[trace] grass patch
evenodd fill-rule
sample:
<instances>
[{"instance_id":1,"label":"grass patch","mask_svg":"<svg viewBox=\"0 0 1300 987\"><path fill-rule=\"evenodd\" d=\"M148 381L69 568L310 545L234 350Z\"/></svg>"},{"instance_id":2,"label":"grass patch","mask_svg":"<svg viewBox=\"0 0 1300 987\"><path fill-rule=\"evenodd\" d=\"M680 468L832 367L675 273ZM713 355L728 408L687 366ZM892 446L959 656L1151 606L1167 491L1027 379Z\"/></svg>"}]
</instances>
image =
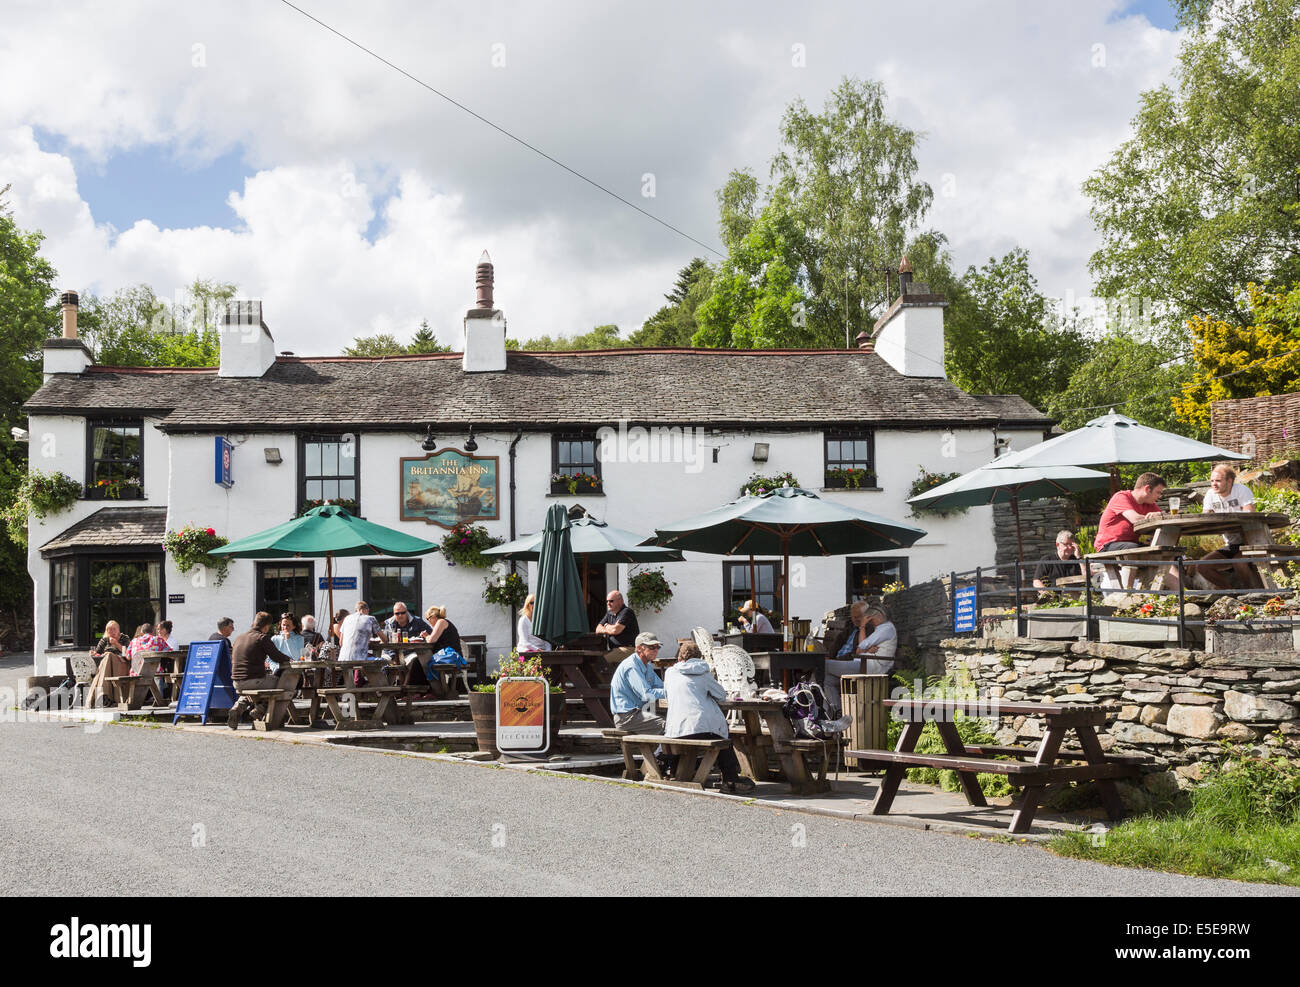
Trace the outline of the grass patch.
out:
<instances>
[{"instance_id":1,"label":"grass patch","mask_svg":"<svg viewBox=\"0 0 1300 987\"><path fill-rule=\"evenodd\" d=\"M1217 878L1300 886L1300 766L1282 756L1264 758L1233 751L1226 756L1216 774L1192 792L1188 808L1144 815L1122 823L1107 834L1071 833L1054 838L1048 846L1061 855L1120 865Z\"/></svg>"}]
</instances>

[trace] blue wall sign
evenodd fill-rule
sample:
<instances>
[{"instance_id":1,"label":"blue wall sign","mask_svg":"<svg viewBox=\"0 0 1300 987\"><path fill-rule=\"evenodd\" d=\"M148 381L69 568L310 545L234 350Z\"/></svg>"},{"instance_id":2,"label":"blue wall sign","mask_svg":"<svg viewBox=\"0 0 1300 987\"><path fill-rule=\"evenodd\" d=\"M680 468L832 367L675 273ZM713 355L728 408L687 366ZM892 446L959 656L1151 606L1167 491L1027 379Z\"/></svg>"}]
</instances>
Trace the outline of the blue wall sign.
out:
<instances>
[{"instance_id":1,"label":"blue wall sign","mask_svg":"<svg viewBox=\"0 0 1300 987\"><path fill-rule=\"evenodd\" d=\"M954 633L975 631L976 621L976 586L958 588L955 593Z\"/></svg>"},{"instance_id":2,"label":"blue wall sign","mask_svg":"<svg viewBox=\"0 0 1300 987\"><path fill-rule=\"evenodd\" d=\"M231 647L228 640L193 642L189 646L176 712L173 719L174 725L181 716L199 716L205 725L210 708L231 709L237 700L231 677Z\"/></svg>"},{"instance_id":3,"label":"blue wall sign","mask_svg":"<svg viewBox=\"0 0 1300 987\"><path fill-rule=\"evenodd\" d=\"M218 436L215 440L215 483L229 489L233 484L232 466L233 452L233 445L226 437Z\"/></svg>"},{"instance_id":4,"label":"blue wall sign","mask_svg":"<svg viewBox=\"0 0 1300 987\"><path fill-rule=\"evenodd\" d=\"M334 590L344 590L353 591L357 589L357 577L353 576L349 577L333 576L332 581ZM319 589L323 591L330 588L327 578L322 576L318 578Z\"/></svg>"}]
</instances>

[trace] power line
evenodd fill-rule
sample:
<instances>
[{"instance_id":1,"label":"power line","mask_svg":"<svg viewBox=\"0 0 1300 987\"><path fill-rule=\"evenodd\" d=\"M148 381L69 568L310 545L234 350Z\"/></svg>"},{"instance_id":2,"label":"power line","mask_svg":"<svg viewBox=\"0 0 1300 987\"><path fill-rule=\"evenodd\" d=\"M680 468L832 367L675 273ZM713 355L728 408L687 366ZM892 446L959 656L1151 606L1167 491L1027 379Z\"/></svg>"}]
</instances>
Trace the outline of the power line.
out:
<instances>
[{"instance_id":1,"label":"power line","mask_svg":"<svg viewBox=\"0 0 1300 987\"><path fill-rule=\"evenodd\" d=\"M280 0L283 4L390 68L515 142L526 148L560 168L655 222L719 257L724 257L723 253L641 207L554 157L541 149L497 124L450 96L427 83L323 21L287 0Z\"/></svg>"}]
</instances>

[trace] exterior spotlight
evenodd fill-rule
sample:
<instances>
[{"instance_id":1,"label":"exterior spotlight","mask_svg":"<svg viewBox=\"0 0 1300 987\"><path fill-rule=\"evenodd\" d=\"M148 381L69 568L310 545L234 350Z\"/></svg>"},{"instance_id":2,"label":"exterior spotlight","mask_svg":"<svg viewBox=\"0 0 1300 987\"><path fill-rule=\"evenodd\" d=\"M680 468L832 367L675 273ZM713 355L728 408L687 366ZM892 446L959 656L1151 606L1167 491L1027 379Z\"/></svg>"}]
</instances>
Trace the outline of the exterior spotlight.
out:
<instances>
[{"instance_id":1,"label":"exterior spotlight","mask_svg":"<svg viewBox=\"0 0 1300 987\"><path fill-rule=\"evenodd\" d=\"M432 429L432 424L426 426L426 433L420 447L425 451L430 453L434 451L436 447L436 441Z\"/></svg>"},{"instance_id":2,"label":"exterior spotlight","mask_svg":"<svg viewBox=\"0 0 1300 987\"><path fill-rule=\"evenodd\" d=\"M472 424L470 427L469 434L464 447L466 451L471 453L476 451L478 448L478 444L474 437L474 428Z\"/></svg>"}]
</instances>

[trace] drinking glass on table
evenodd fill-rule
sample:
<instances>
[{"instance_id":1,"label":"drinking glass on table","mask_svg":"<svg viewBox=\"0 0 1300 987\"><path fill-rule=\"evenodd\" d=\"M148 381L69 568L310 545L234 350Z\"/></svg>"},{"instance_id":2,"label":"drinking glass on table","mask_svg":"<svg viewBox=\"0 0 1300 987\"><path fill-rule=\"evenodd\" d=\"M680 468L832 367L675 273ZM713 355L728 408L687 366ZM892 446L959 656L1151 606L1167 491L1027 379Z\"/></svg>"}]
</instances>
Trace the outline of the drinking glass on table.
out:
<instances>
[{"instance_id":1,"label":"drinking glass on table","mask_svg":"<svg viewBox=\"0 0 1300 987\"><path fill-rule=\"evenodd\" d=\"M1176 496L1169 498L1170 513L1178 516L1181 504L1181 498Z\"/></svg>"}]
</instances>

